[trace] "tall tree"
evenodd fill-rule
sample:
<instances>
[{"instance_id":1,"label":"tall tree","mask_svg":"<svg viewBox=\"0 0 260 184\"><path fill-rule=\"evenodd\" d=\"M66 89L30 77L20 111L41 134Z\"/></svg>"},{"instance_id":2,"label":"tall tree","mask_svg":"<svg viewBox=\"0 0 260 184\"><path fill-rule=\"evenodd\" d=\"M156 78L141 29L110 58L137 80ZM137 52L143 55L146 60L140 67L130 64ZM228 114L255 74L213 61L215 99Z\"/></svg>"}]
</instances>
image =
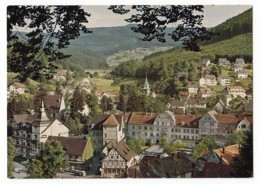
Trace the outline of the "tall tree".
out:
<instances>
[{"instance_id":1,"label":"tall tree","mask_svg":"<svg viewBox=\"0 0 260 184\"><path fill-rule=\"evenodd\" d=\"M8 178L12 178L13 176L12 171L13 173L14 168L13 163L13 161L16 155L16 149L14 145L13 140L11 137L8 137L7 143L8 145L8 158L7 162L8 166L7 170Z\"/></svg>"},{"instance_id":2,"label":"tall tree","mask_svg":"<svg viewBox=\"0 0 260 184\"><path fill-rule=\"evenodd\" d=\"M32 159L26 166L27 170L28 178L54 178L58 172L60 172L65 169L68 165L68 163L66 157L64 157L64 152L60 142L56 141L46 141L45 143L41 143L40 151L38 156L37 157Z\"/></svg>"},{"instance_id":3,"label":"tall tree","mask_svg":"<svg viewBox=\"0 0 260 184\"><path fill-rule=\"evenodd\" d=\"M47 96L47 91L48 90L44 89L41 85L36 92L36 93L33 97L33 102L32 100L33 106L33 108L35 112L39 112L39 111L41 107L42 101L43 101L45 96Z\"/></svg>"},{"instance_id":4,"label":"tall tree","mask_svg":"<svg viewBox=\"0 0 260 184\"><path fill-rule=\"evenodd\" d=\"M8 57L8 71L18 73L17 77L22 81L25 81L27 77L35 79L39 79L43 76L48 79L52 78L53 75L58 66L55 66L54 61L58 59L68 58L70 55L63 54L60 49L65 48L70 44L70 40L78 38L82 32L85 33L91 32L82 24L88 22L86 17L91 16L79 6L7 6L7 36L9 52ZM31 31L23 35L17 31L17 27L30 28Z\"/></svg>"},{"instance_id":5,"label":"tall tree","mask_svg":"<svg viewBox=\"0 0 260 184\"><path fill-rule=\"evenodd\" d=\"M167 34L175 41L181 41L184 46L184 49L194 51L200 51L198 44L199 41L207 40L210 39L211 34L202 24L204 16L202 15L204 6L198 5L184 6L178 5L164 6L142 5L134 5L130 8L135 11L130 18L125 20L130 23L137 25L130 28L135 32L145 36L141 39L145 41L150 41L156 39L161 42L165 42L166 29L167 25L171 25L174 23L178 23L177 27L173 30L171 34ZM114 13L123 14L127 14L130 10L121 5L119 6L110 6L108 9L112 10Z\"/></svg>"},{"instance_id":6,"label":"tall tree","mask_svg":"<svg viewBox=\"0 0 260 184\"><path fill-rule=\"evenodd\" d=\"M71 116L73 119L78 118L80 118L80 112L84 110L84 98L79 87L80 86L77 86L74 91L73 95L70 101L71 115Z\"/></svg>"},{"instance_id":7,"label":"tall tree","mask_svg":"<svg viewBox=\"0 0 260 184\"><path fill-rule=\"evenodd\" d=\"M101 103L100 106L103 112L108 111L114 110L113 109L112 99L110 97L104 96L103 96L100 102Z\"/></svg>"}]
</instances>

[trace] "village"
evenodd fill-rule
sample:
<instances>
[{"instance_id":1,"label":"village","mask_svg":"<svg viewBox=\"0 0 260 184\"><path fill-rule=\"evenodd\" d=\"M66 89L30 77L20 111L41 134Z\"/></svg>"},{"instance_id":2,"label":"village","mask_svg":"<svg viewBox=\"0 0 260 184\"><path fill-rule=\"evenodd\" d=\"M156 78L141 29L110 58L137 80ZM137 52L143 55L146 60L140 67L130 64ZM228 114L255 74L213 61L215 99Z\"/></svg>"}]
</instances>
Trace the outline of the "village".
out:
<instances>
[{"instance_id":1,"label":"village","mask_svg":"<svg viewBox=\"0 0 260 184\"><path fill-rule=\"evenodd\" d=\"M253 127L253 96L251 83L245 87L238 85L241 80L249 79L252 83L252 64L248 64L243 58L236 58L233 62L223 58L218 58L218 63L212 63L210 59L202 59L198 64L198 80L179 92L179 98L170 98L165 105L165 112L156 112L151 108L141 112L129 106L119 109L120 95L111 91L95 91L91 76L87 75L75 86L60 86L59 90L49 91L36 100L38 107L32 103L26 113L18 114L13 113L8 124L8 134L12 137L19 159L22 160L19 167L14 169L14 176L25 178L27 172L23 164L40 153L41 145L47 142L55 141L60 143L69 165L65 168L61 168L55 177L62 178L174 178L232 177L231 161L240 154L240 143L230 144L230 137L239 132L251 132ZM88 104L84 101L81 109L75 109L72 102L75 95L78 91L84 91L85 96L93 93L89 102L93 102L92 98L96 98L97 106L101 106L102 111L93 112L92 108L93 104ZM19 82L14 82L8 88L8 98L18 95L25 95L28 91L27 86ZM73 116L90 117L84 124L85 131L75 133L78 127L72 132L70 128L72 125L68 123ZM155 99L161 95L151 91L148 76L140 88L144 96L148 96ZM200 143L212 137L216 145L213 149L204 148L197 153L195 151ZM67 75L74 71L60 70L52 80L59 81L67 81ZM208 108L212 96L221 96ZM131 99L125 94L124 99L126 104ZM110 99L108 104L104 107L104 99ZM219 72L214 76L214 68L219 68ZM177 77L181 77L187 73L179 72ZM224 90L216 91L214 87L219 87ZM135 148L140 143L140 149Z\"/></svg>"}]
</instances>

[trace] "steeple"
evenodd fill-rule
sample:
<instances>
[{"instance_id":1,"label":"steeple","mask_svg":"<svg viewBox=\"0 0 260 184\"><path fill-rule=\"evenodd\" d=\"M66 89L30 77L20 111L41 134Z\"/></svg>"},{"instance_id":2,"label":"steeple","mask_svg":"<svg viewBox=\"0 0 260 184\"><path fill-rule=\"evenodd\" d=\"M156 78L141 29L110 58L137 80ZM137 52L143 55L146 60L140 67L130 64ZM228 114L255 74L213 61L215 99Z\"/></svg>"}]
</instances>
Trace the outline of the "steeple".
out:
<instances>
[{"instance_id":1,"label":"steeple","mask_svg":"<svg viewBox=\"0 0 260 184\"><path fill-rule=\"evenodd\" d=\"M150 94L150 89L147 77L147 73L146 75L143 91L144 89L145 94L148 95Z\"/></svg>"},{"instance_id":2,"label":"steeple","mask_svg":"<svg viewBox=\"0 0 260 184\"><path fill-rule=\"evenodd\" d=\"M43 99L42 102L40 110L40 122L43 122L50 121L46 114L44 106Z\"/></svg>"}]
</instances>

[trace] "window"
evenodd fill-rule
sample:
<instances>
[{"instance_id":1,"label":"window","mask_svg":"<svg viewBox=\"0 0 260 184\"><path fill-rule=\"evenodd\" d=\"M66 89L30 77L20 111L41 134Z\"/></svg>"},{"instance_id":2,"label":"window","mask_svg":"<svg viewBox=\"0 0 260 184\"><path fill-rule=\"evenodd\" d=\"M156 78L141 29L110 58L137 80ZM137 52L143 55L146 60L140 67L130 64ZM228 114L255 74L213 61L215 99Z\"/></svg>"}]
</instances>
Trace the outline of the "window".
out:
<instances>
[{"instance_id":1,"label":"window","mask_svg":"<svg viewBox=\"0 0 260 184\"><path fill-rule=\"evenodd\" d=\"M107 137L107 133L104 133L104 137L106 138Z\"/></svg>"},{"instance_id":2,"label":"window","mask_svg":"<svg viewBox=\"0 0 260 184\"><path fill-rule=\"evenodd\" d=\"M194 131L195 130L191 129L191 133L194 133Z\"/></svg>"},{"instance_id":3,"label":"window","mask_svg":"<svg viewBox=\"0 0 260 184\"><path fill-rule=\"evenodd\" d=\"M153 127L150 127L150 130L153 131Z\"/></svg>"},{"instance_id":4,"label":"window","mask_svg":"<svg viewBox=\"0 0 260 184\"><path fill-rule=\"evenodd\" d=\"M144 130L147 130L147 126L144 126Z\"/></svg>"},{"instance_id":5,"label":"window","mask_svg":"<svg viewBox=\"0 0 260 184\"><path fill-rule=\"evenodd\" d=\"M141 130L141 126L138 126L138 130Z\"/></svg>"},{"instance_id":6,"label":"window","mask_svg":"<svg viewBox=\"0 0 260 184\"><path fill-rule=\"evenodd\" d=\"M187 133L189 133L189 129L187 129Z\"/></svg>"},{"instance_id":7,"label":"window","mask_svg":"<svg viewBox=\"0 0 260 184\"><path fill-rule=\"evenodd\" d=\"M159 131L159 127L158 128L157 126L156 131Z\"/></svg>"},{"instance_id":8,"label":"window","mask_svg":"<svg viewBox=\"0 0 260 184\"><path fill-rule=\"evenodd\" d=\"M186 133L186 129L183 129L183 133Z\"/></svg>"},{"instance_id":9,"label":"window","mask_svg":"<svg viewBox=\"0 0 260 184\"><path fill-rule=\"evenodd\" d=\"M174 128L172 128L171 131L174 132Z\"/></svg>"},{"instance_id":10,"label":"window","mask_svg":"<svg viewBox=\"0 0 260 184\"><path fill-rule=\"evenodd\" d=\"M153 133L150 133L150 136L153 137Z\"/></svg>"},{"instance_id":11,"label":"window","mask_svg":"<svg viewBox=\"0 0 260 184\"><path fill-rule=\"evenodd\" d=\"M135 126L133 124L132 129L135 129Z\"/></svg>"},{"instance_id":12,"label":"window","mask_svg":"<svg viewBox=\"0 0 260 184\"><path fill-rule=\"evenodd\" d=\"M147 133L145 131L145 136L147 136Z\"/></svg>"},{"instance_id":13,"label":"window","mask_svg":"<svg viewBox=\"0 0 260 184\"><path fill-rule=\"evenodd\" d=\"M156 133L156 136L159 137L159 133Z\"/></svg>"},{"instance_id":14,"label":"window","mask_svg":"<svg viewBox=\"0 0 260 184\"><path fill-rule=\"evenodd\" d=\"M135 136L135 132L132 132L132 135Z\"/></svg>"}]
</instances>

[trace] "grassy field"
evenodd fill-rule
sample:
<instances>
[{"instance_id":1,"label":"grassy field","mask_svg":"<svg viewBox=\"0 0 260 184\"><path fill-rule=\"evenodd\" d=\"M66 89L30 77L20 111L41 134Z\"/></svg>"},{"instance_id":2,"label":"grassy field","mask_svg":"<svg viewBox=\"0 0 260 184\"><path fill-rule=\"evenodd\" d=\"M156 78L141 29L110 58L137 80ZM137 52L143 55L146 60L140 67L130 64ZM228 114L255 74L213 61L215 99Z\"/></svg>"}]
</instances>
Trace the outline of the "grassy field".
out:
<instances>
[{"instance_id":1,"label":"grassy field","mask_svg":"<svg viewBox=\"0 0 260 184\"><path fill-rule=\"evenodd\" d=\"M120 90L119 86L114 86L110 85L113 83L113 80L101 78L91 78L91 81L98 91L99 90L106 92L111 91L109 92L114 91L120 92L118 91Z\"/></svg>"},{"instance_id":2,"label":"grassy field","mask_svg":"<svg viewBox=\"0 0 260 184\"><path fill-rule=\"evenodd\" d=\"M106 74L110 72L110 70L106 70L102 69L104 70L90 69L86 69L85 72L90 72L88 73L95 74L93 73L98 72L99 76L102 77L106 75Z\"/></svg>"}]
</instances>

